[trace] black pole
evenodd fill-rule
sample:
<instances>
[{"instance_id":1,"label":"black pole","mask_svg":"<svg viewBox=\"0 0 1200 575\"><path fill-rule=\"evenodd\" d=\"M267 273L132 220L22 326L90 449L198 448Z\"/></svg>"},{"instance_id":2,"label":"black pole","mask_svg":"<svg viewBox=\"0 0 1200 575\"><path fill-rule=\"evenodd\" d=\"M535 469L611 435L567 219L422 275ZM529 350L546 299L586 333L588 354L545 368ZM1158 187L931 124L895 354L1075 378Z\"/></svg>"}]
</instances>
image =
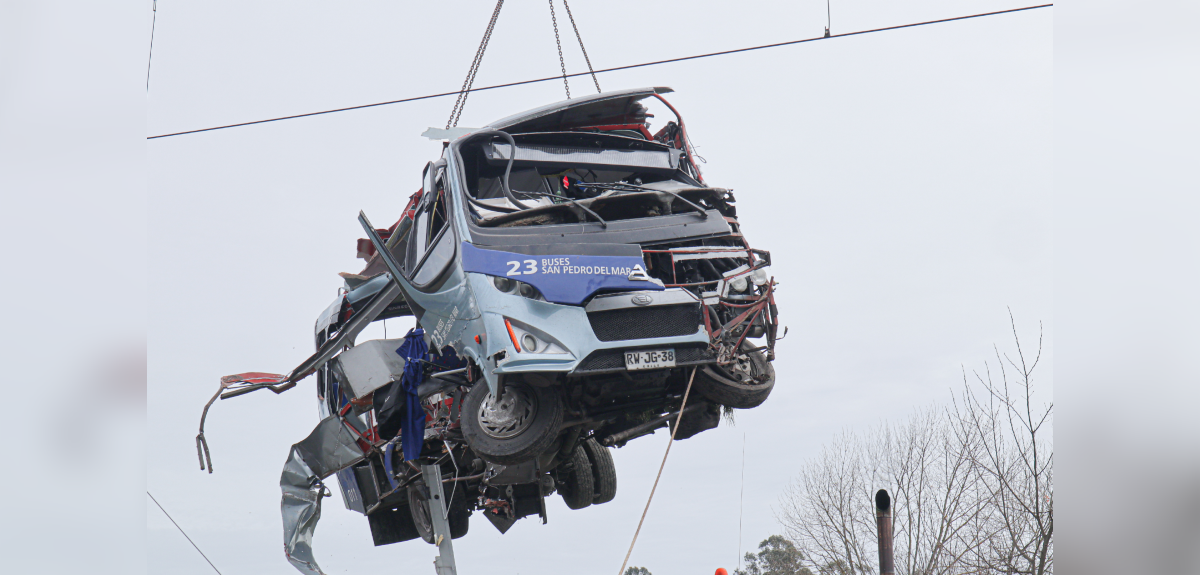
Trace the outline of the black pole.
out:
<instances>
[{"instance_id":1,"label":"black pole","mask_svg":"<svg viewBox=\"0 0 1200 575\"><path fill-rule=\"evenodd\" d=\"M891 499L886 490L881 489L876 493L875 498L878 538L878 547L880 571L880 575L895 575L893 549L893 527L891 505Z\"/></svg>"}]
</instances>

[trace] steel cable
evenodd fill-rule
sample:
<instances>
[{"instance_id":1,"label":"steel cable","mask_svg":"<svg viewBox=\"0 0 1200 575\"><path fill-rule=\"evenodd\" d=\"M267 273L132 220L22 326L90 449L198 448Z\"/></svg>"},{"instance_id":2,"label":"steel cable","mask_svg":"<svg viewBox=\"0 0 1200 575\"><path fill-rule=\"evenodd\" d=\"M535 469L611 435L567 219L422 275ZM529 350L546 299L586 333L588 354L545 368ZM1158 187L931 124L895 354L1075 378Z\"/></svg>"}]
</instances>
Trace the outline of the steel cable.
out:
<instances>
[{"instance_id":1,"label":"steel cable","mask_svg":"<svg viewBox=\"0 0 1200 575\"><path fill-rule=\"evenodd\" d=\"M221 573L207 557L175 521L148 491L145 492L151 499L184 536L216 572L220 575Z\"/></svg>"},{"instance_id":2,"label":"steel cable","mask_svg":"<svg viewBox=\"0 0 1200 575\"><path fill-rule=\"evenodd\" d=\"M1019 12L1051 7L1055 4L1045 4L1012 9L878 28L833 35L826 37L816 37L696 55L668 59L596 70L595 74L632 69L704 58L806 43L829 39L847 37L916 27ZM409 102L462 94L461 90L375 103L286 116L150 136L146 139L155 139L300 118ZM467 89L466 93L504 88L556 80L559 76L548 77ZM567 77L586 75L590 72L582 72L567 75Z\"/></svg>"},{"instance_id":3,"label":"steel cable","mask_svg":"<svg viewBox=\"0 0 1200 575\"><path fill-rule=\"evenodd\" d=\"M672 430L670 439L665 452L645 507L640 519L631 544L620 569L618 575L623 575L629 560L631 554L643 524L660 479L672 445L675 441L675 437L678 431L697 368L693 367L681 404L678 417Z\"/></svg>"}]
</instances>

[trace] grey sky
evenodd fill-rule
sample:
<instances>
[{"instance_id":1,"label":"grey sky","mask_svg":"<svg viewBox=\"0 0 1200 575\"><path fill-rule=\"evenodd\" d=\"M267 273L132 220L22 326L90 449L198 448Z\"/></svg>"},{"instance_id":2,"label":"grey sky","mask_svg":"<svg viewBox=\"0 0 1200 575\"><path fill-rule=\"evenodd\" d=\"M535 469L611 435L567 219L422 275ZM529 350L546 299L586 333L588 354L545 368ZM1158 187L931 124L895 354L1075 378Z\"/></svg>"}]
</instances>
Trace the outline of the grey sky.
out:
<instances>
[{"instance_id":1,"label":"grey sky","mask_svg":"<svg viewBox=\"0 0 1200 575\"><path fill-rule=\"evenodd\" d=\"M741 221L752 245L772 251L786 339L780 343L775 394L762 408L738 412L736 423L676 444L631 562L663 575L707 572L736 566L740 448L746 442L743 551L779 530L771 509L800 464L838 431L903 416L913 407L946 400L961 380L960 366L977 367L1010 338L1006 307L1011 305L1024 338L1034 339L1040 319L1052 335L1051 291L1052 81L1052 11L1048 9L601 75L604 89L670 85L713 184L736 189ZM287 450L318 422L312 380L280 396L257 394L215 405L207 425L216 473L200 473L192 443L201 406L224 374L253 370L285 371L311 352L313 322L341 284L336 272L360 269L354 253L359 208L377 222L394 221L426 162L439 156L441 146L418 137L427 126L444 126L454 99L447 98L151 141L148 145L149 327L147 486L224 573L293 573L282 555L278 479ZM493 3L164 2L160 1L146 132L155 134L452 90L461 85ZM631 2L623 0L572 6L596 68L822 35L825 2ZM455 546L462 572L525 573L615 573L631 537L667 440L661 432L615 452L620 489L613 503L572 512L553 496L546 527L526 518L503 537L482 519ZM428 572L435 549L418 541L372 548L366 520L329 498L314 543L319 562L330 573ZM559 70L547 6L540 2L507 2L476 81L477 86L551 75ZM1001 1L897 3L865 0L832 5L834 33L1017 7ZM146 509L148 566L154 574L200 574L212 571L155 507ZM472 94L459 125L474 126L564 97L561 82ZM583 71L583 59L559 11L568 71ZM590 78L572 80L575 95L592 91ZM389 335L401 333L407 322L389 320Z\"/></svg>"}]
</instances>

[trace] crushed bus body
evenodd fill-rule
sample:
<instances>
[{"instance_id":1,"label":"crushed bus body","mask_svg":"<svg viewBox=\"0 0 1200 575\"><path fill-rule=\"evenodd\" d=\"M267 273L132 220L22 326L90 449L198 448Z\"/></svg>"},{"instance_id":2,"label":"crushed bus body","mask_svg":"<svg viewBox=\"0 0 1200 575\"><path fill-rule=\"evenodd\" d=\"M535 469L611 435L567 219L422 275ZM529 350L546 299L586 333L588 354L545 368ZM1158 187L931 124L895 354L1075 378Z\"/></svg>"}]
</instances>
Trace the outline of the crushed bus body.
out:
<instances>
[{"instance_id":1,"label":"crushed bus body","mask_svg":"<svg viewBox=\"0 0 1200 575\"><path fill-rule=\"evenodd\" d=\"M719 425L722 410L754 408L766 400L776 382L772 363L779 324L769 252L751 246L738 222L733 191L705 183L681 118L663 97L668 87L608 92L560 102L497 121L481 129L429 130L448 139L442 157L426 166L421 187L389 228L375 228L364 213L359 218L367 236L356 245L367 266L358 273L342 273L346 287L315 322L316 353L288 374L247 373L223 378L216 400L267 388L279 394L314 373L322 420L311 436L294 447L282 480L288 556L301 572L319 572L309 549L326 477L336 474L346 506L367 516L376 546L419 538L433 542L422 465L440 468L453 538L466 534L471 515L480 513L502 532L523 516L546 516L545 497L557 492L572 510L607 502L616 496L617 480L611 449L680 421L675 438L687 439ZM419 326L400 339L354 341L370 322L411 315ZM675 117L652 130L648 102L661 102ZM202 421L197 443L202 468L212 469ZM679 411L689 380L693 398Z\"/></svg>"}]
</instances>

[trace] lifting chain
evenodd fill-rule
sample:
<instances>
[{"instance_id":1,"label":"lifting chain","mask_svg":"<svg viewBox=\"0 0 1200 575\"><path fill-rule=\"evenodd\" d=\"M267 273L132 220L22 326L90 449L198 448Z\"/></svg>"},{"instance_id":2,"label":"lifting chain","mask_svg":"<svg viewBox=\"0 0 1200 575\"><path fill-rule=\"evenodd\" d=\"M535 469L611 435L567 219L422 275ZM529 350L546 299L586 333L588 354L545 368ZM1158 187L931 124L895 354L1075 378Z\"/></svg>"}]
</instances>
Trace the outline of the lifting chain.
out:
<instances>
[{"instance_id":1,"label":"lifting chain","mask_svg":"<svg viewBox=\"0 0 1200 575\"><path fill-rule=\"evenodd\" d=\"M564 5L570 21L578 41L590 74L591 75L597 89L598 93L602 92L595 74L579 31L568 4L567 0L563 0ZM561 57L561 47L560 49L560 59Z\"/></svg>"},{"instance_id":2,"label":"lifting chain","mask_svg":"<svg viewBox=\"0 0 1200 575\"><path fill-rule=\"evenodd\" d=\"M560 66L562 70L563 78L567 99L571 98L570 92L561 45L560 37L557 25L555 12L553 4L553 0L549 0L550 11L552 18L552 24L554 31Z\"/></svg>"},{"instance_id":3,"label":"lifting chain","mask_svg":"<svg viewBox=\"0 0 1200 575\"><path fill-rule=\"evenodd\" d=\"M503 4L504 0L498 0L492 15L462 88L447 123L446 129L457 126L460 117L485 52Z\"/></svg>"}]
</instances>

